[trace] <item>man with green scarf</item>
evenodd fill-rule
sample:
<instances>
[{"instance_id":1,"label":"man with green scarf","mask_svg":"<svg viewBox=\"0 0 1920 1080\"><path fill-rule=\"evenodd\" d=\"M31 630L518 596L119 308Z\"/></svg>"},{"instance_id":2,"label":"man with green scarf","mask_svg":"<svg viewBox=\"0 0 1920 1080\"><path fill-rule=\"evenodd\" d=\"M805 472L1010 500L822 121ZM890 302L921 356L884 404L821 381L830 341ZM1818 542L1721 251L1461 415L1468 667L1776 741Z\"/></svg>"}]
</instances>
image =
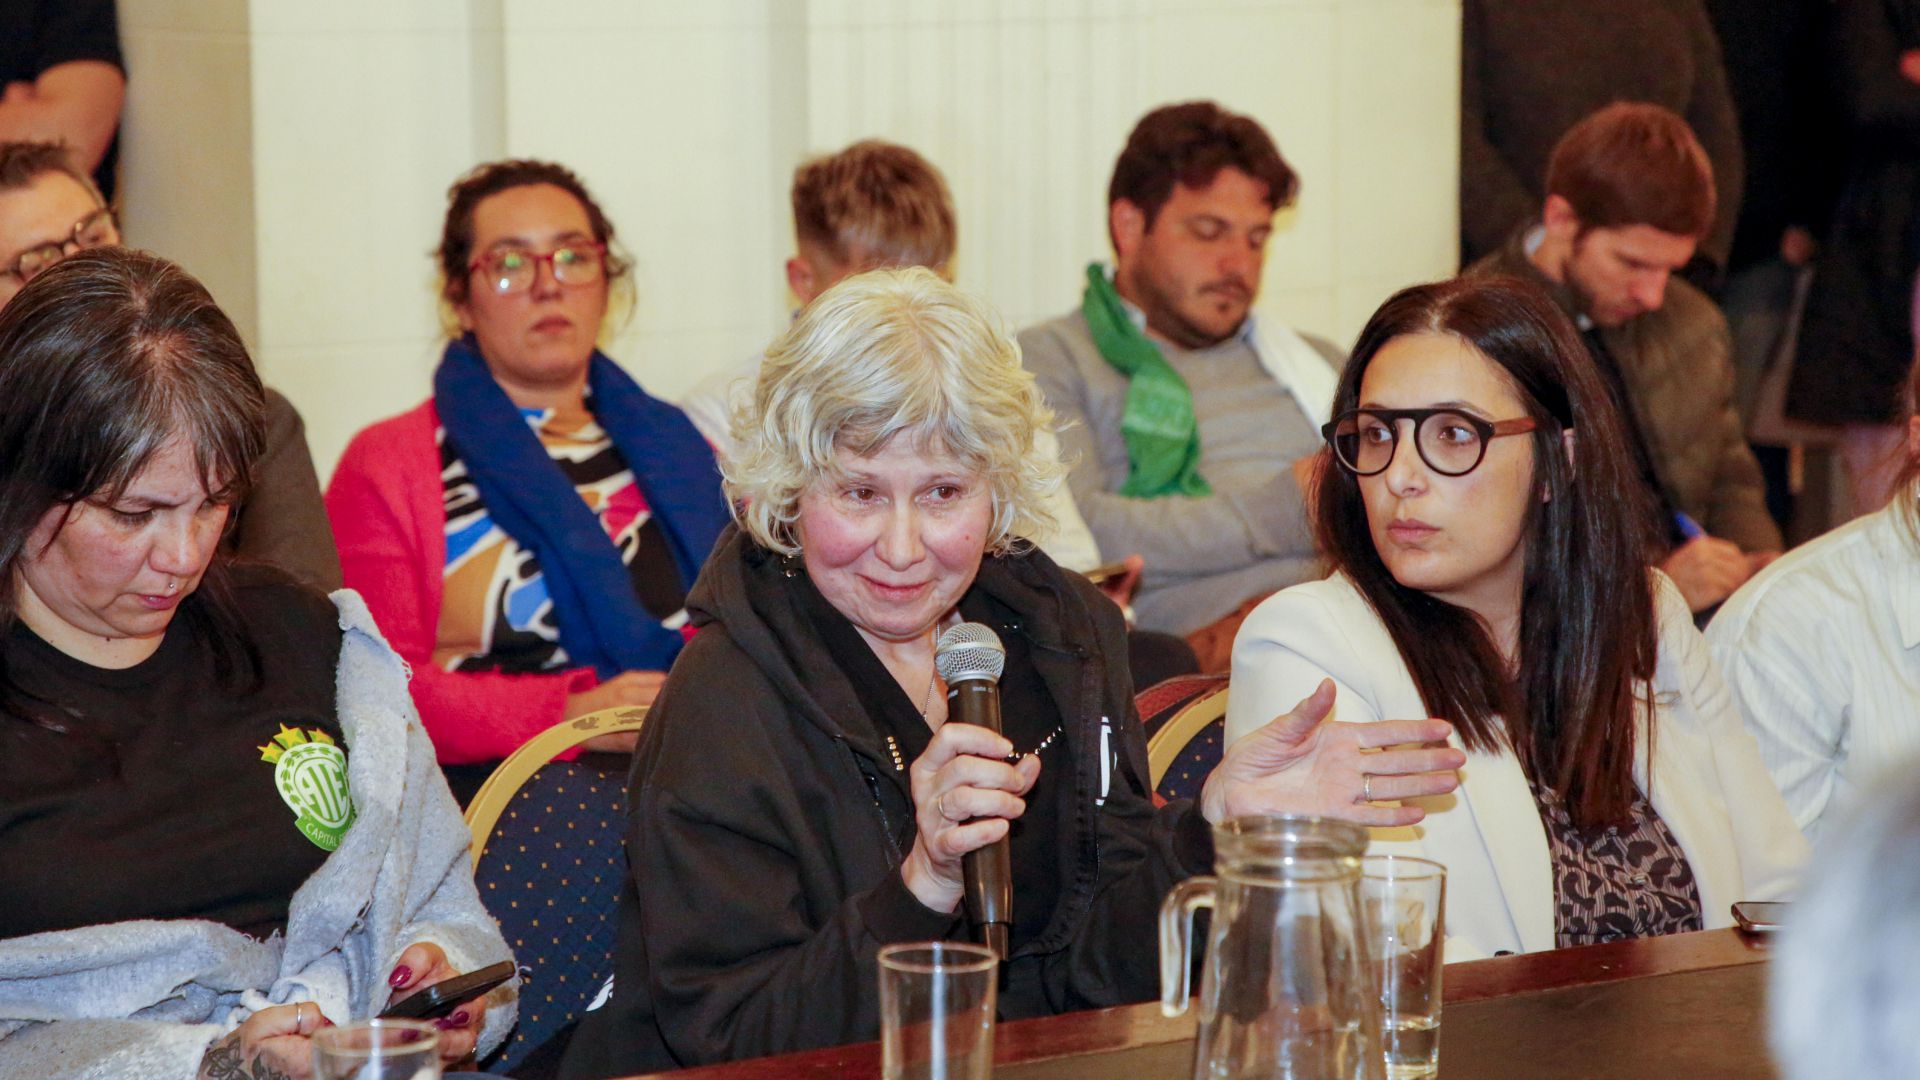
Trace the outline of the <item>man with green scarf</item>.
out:
<instances>
[{"instance_id":1,"label":"man with green scarf","mask_svg":"<svg viewBox=\"0 0 1920 1080\"><path fill-rule=\"evenodd\" d=\"M1020 333L1024 357L1059 418L1074 498L1105 553L1141 553L1147 568L1134 610L1144 628L1188 635L1223 668L1232 620L1252 600L1320 573L1298 473L1316 453L1342 356L1331 346L1250 317L1274 215L1296 196L1297 178L1259 124L1206 101L1157 108L1138 123L1115 167L1108 198L1114 264L1089 266L1080 309Z\"/></svg>"}]
</instances>

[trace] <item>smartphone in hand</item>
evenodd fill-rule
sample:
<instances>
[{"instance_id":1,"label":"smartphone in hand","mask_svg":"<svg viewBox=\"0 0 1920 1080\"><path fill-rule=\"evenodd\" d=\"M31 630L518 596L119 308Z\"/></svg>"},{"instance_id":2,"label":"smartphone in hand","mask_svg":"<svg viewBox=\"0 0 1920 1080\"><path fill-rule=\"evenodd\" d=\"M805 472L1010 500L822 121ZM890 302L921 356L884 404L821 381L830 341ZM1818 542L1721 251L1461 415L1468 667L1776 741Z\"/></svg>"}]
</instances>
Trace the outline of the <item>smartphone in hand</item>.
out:
<instances>
[{"instance_id":1,"label":"smartphone in hand","mask_svg":"<svg viewBox=\"0 0 1920 1080\"><path fill-rule=\"evenodd\" d=\"M431 985L392 1005L379 1016L383 1019L433 1020L446 1017L459 1007L480 997L513 978L518 970L512 961L503 961L478 970Z\"/></svg>"}]
</instances>

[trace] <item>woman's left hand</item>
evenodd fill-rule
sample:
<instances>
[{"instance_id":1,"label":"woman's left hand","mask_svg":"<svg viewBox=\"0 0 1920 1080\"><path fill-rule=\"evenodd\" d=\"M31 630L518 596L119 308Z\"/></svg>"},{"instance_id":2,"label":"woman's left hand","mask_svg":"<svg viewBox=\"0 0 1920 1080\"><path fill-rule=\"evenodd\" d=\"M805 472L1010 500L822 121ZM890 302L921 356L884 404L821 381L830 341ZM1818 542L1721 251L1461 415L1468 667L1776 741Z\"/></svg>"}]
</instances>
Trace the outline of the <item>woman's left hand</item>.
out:
<instances>
[{"instance_id":1,"label":"woman's left hand","mask_svg":"<svg viewBox=\"0 0 1920 1080\"><path fill-rule=\"evenodd\" d=\"M441 946L420 941L404 950L388 980L393 990L389 1003L395 1003L429 986L461 975L449 963ZM432 1022L440 1029L440 1057L443 1063L449 1064L460 1061L474 1052L487 1006L486 995L459 1006L450 1016Z\"/></svg>"}]
</instances>

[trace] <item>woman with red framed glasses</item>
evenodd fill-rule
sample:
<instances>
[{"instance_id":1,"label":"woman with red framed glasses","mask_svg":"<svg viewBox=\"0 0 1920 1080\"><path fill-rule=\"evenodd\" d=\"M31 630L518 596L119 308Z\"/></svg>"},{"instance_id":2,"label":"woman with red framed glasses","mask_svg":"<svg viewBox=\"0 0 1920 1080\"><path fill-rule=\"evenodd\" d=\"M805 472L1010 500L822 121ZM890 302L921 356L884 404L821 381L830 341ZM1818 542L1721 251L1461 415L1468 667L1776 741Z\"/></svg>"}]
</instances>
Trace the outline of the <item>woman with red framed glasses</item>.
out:
<instances>
[{"instance_id":1,"label":"woman with red framed glasses","mask_svg":"<svg viewBox=\"0 0 1920 1080\"><path fill-rule=\"evenodd\" d=\"M684 641L684 597L728 517L712 450L681 411L648 395L596 347L614 287L625 287L628 264L613 245L614 228L577 176L556 163L510 160L481 165L452 186L437 257L451 332L427 403L356 435L333 477L326 497L348 585L362 592L391 643L414 666L413 694L457 794L466 798L499 760L544 728L604 707L649 704ZM589 743L591 749L630 750L630 736Z\"/></svg>"},{"instance_id":2,"label":"woman with red framed glasses","mask_svg":"<svg viewBox=\"0 0 1920 1080\"><path fill-rule=\"evenodd\" d=\"M1650 538L1638 533L1640 487L1618 412L1569 321L1536 286L1511 278L1471 277L1407 289L1385 302L1363 330L1337 388L1317 482L1316 531L1336 573L1271 596L1247 618L1235 643L1226 739L1250 733L1330 678L1336 687L1335 719L1357 723L1431 717L1449 720L1467 759L1456 794L1416 798L1400 777L1361 775L1354 802L1417 806L1427 811L1418 829L1374 829L1372 850L1429 857L1449 867L1448 957L1456 959L1730 925L1733 901L1779 898L1791 890L1806 846L1739 717L1676 586L1649 564Z\"/></svg>"}]
</instances>

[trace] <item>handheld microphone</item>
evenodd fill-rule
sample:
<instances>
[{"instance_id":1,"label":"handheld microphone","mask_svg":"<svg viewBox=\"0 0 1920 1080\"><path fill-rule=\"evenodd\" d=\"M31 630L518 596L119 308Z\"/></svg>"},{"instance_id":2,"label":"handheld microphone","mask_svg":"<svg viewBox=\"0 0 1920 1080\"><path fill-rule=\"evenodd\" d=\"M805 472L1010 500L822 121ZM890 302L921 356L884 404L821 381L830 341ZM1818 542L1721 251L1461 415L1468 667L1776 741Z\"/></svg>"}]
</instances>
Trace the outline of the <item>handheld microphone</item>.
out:
<instances>
[{"instance_id":1,"label":"handheld microphone","mask_svg":"<svg viewBox=\"0 0 1920 1080\"><path fill-rule=\"evenodd\" d=\"M936 668L948 687L948 719L985 728L999 734L1002 730L998 685L1005 663L1005 650L992 630L981 624L968 622L952 627L940 636L936 645ZM978 939L1004 961L1012 918L1009 840L1005 838L963 856L963 894L970 922Z\"/></svg>"}]
</instances>

